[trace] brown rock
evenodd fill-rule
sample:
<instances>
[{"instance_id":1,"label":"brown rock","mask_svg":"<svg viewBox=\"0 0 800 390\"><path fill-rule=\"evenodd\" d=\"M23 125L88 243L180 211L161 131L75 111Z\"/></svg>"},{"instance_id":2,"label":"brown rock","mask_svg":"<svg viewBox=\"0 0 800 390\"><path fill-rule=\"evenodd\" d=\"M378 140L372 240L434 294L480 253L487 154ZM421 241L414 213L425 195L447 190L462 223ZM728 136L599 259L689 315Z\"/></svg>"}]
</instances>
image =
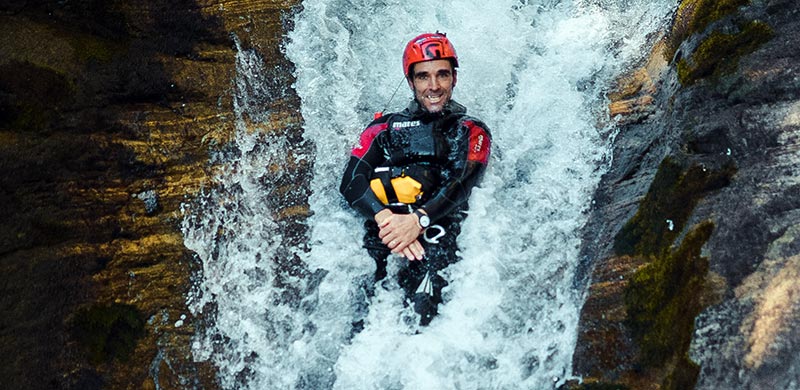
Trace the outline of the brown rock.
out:
<instances>
[{"instance_id":1,"label":"brown rock","mask_svg":"<svg viewBox=\"0 0 800 390\"><path fill-rule=\"evenodd\" d=\"M617 81L617 85L608 95L610 102L608 108L610 117L615 119L620 123L634 123L646 119L654 108L654 99L653 95L656 91L663 75L667 68L667 64L662 55L665 40L661 39L655 44L644 65L623 76Z\"/></svg>"}]
</instances>

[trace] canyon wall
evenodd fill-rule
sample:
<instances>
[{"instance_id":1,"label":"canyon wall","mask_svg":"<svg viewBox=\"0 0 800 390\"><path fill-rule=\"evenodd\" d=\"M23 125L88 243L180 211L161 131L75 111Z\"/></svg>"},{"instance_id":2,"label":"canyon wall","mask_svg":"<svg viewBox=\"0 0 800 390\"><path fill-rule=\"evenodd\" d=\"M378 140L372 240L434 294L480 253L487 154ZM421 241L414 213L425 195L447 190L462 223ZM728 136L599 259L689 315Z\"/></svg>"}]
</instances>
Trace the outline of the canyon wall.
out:
<instances>
[{"instance_id":1,"label":"canyon wall","mask_svg":"<svg viewBox=\"0 0 800 390\"><path fill-rule=\"evenodd\" d=\"M161 389L216 388L212 364L192 361L190 343L198 322L186 309L186 295L198 267L182 243L180 206L210 182L215 168L208 154L224 148L235 129L232 103L236 73L236 43L261 55L276 87L289 91L261 102L270 118L263 131L296 131L300 130L299 102L290 89L292 66L282 55L281 43L298 1L94 1L11 1L0 5L0 268L0 357L0 389Z\"/></svg>"},{"instance_id":2,"label":"canyon wall","mask_svg":"<svg viewBox=\"0 0 800 390\"><path fill-rule=\"evenodd\" d=\"M800 313L797 297L800 248L800 100L800 55L796 43L800 35L800 8L795 1L684 0L678 9L673 25L645 63L620 80L619 88L611 96L610 113L620 124L609 169L597 191L582 250L583 280L591 281L582 313L574 362L575 374L585 377L586 388L666 389L742 389L797 388L799 363L796 351Z\"/></svg>"}]
</instances>

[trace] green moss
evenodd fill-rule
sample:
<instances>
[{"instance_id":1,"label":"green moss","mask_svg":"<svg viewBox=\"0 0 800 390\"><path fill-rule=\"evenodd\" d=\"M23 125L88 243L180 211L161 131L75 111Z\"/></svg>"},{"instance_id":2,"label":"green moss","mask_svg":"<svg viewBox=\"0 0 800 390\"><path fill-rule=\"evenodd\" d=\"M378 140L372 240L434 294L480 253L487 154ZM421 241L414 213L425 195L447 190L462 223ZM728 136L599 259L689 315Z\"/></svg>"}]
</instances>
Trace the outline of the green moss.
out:
<instances>
[{"instance_id":1,"label":"green moss","mask_svg":"<svg viewBox=\"0 0 800 390\"><path fill-rule=\"evenodd\" d=\"M677 73L679 81L684 85L689 85L693 84L696 80L692 73L692 68L689 64L685 59L681 59L677 64Z\"/></svg>"},{"instance_id":2,"label":"green moss","mask_svg":"<svg viewBox=\"0 0 800 390\"><path fill-rule=\"evenodd\" d=\"M109 305L94 305L79 310L70 321L70 326L73 336L84 348L91 362L96 364L113 360L127 361L134 349L139 338L143 336L145 322L142 314L135 306L117 303Z\"/></svg>"},{"instance_id":3,"label":"green moss","mask_svg":"<svg viewBox=\"0 0 800 390\"><path fill-rule=\"evenodd\" d=\"M666 251L681 231L698 201L708 192L726 186L736 169L731 165L717 171L713 171L698 165L694 165L686 169L684 165L672 158L667 157L661 163L653 181L635 216L627 223L615 237L614 248L618 255L656 255Z\"/></svg>"},{"instance_id":4,"label":"green moss","mask_svg":"<svg viewBox=\"0 0 800 390\"><path fill-rule=\"evenodd\" d=\"M679 79L683 85L690 85L701 79L709 76L720 77L732 73L738 66L741 57L751 53L774 36L773 30L765 23L758 21L751 21L742 27L738 34L725 34L718 32L712 33L700 44L692 55L692 65L683 58L678 65Z\"/></svg>"},{"instance_id":5,"label":"green moss","mask_svg":"<svg viewBox=\"0 0 800 390\"><path fill-rule=\"evenodd\" d=\"M712 222L703 222L690 230L677 248L673 250L673 243L683 229L698 201L710 191L726 186L736 170L731 164L715 171L698 165L688 166L668 156L661 163L653 181L635 216L627 223L615 238L615 249L619 255L643 256L648 262L632 276L624 293L627 318L625 323L639 348L641 365L667 373L662 384L662 389L669 390L693 388L700 368L687 357L695 319L703 308L701 292L704 290L709 267L707 258L700 256L701 250L715 228Z\"/></svg>"},{"instance_id":6,"label":"green moss","mask_svg":"<svg viewBox=\"0 0 800 390\"><path fill-rule=\"evenodd\" d=\"M709 24L737 11L739 7L749 4L749 0L683 0L680 4L675 17L671 30L668 35L665 51L665 58L672 59L677 49L684 40L693 34L704 31Z\"/></svg>"},{"instance_id":7,"label":"green moss","mask_svg":"<svg viewBox=\"0 0 800 390\"><path fill-rule=\"evenodd\" d=\"M673 252L651 257L651 262L635 273L625 291L625 301L628 315L626 323L640 348L640 361L647 367L670 367L662 388L666 390L693 388L700 368L688 359L688 352L694 327L694 319L702 310L701 296L698 292L703 291L708 271L708 259L700 255L701 249L712 233L714 226L712 222L704 222L693 229L686 237L679 248Z\"/></svg>"},{"instance_id":8,"label":"green moss","mask_svg":"<svg viewBox=\"0 0 800 390\"><path fill-rule=\"evenodd\" d=\"M685 3L689 3L689 6L694 7L693 16L689 25L689 33L692 34L704 31L708 25L720 19L737 11L739 7L749 4L750 0L689 0L684 2L680 5L683 7Z\"/></svg>"}]
</instances>

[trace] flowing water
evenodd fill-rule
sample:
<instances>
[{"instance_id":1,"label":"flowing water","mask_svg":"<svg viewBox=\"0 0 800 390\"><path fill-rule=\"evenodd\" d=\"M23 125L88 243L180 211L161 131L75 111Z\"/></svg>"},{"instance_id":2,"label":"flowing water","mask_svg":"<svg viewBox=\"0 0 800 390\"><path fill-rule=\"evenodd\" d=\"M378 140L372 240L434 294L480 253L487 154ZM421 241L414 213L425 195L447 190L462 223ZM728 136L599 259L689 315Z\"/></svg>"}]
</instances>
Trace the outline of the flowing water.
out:
<instances>
[{"instance_id":1,"label":"flowing water","mask_svg":"<svg viewBox=\"0 0 800 390\"><path fill-rule=\"evenodd\" d=\"M604 94L614 77L644 55L656 31L663 28L674 8L674 0L537 0L473 0L426 2L415 0L308 0L294 17L294 28L287 38L287 55L296 66L296 90L302 100L304 136L314 147L291 158L313 166L307 237L290 246L265 190L287 175L272 169L287 158L286 136L257 131L266 116L255 103L284 94L268 84L272 70L264 69L256 53L240 49L235 107L240 124L236 143L215 158L221 167L217 185L187 207L184 228L187 246L196 252L203 269L189 302L194 314L208 318L209 328L196 339L195 352L199 359L212 359L219 368L222 388L266 389L549 389L569 379L584 284L576 281L580 229L586 220L592 194L607 161L614 125L597 126L605 114ZM403 109L411 95L401 76L400 54L406 41L421 32L445 31L457 48L461 63L454 98L487 123L493 134L493 155L481 187L474 190L459 243L462 260L444 271L450 281L439 316L426 328L418 329L412 309L403 306L402 294L393 277L404 260L392 257L386 282L377 286L361 332L353 335L351 323L364 315L367 299L363 289L375 266L361 245L362 220L346 206L337 189L350 149L375 111Z\"/></svg>"}]
</instances>

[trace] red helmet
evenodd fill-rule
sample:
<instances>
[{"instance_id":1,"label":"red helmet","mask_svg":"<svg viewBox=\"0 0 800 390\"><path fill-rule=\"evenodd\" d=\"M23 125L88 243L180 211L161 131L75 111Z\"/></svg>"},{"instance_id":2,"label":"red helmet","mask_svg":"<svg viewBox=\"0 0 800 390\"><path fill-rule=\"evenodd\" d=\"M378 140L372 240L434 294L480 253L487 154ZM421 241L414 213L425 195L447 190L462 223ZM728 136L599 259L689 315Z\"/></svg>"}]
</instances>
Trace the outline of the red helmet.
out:
<instances>
[{"instance_id":1,"label":"red helmet","mask_svg":"<svg viewBox=\"0 0 800 390\"><path fill-rule=\"evenodd\" d=\"M408 42L403 54L403 67L406 77L409 76L411 66L417 63L427 61L441 59L449 59L453 62L453 67L458 67L458 58L454 47L451 42L447 39L446 34L437 32L435 33L426 33L418 36Z\"/></svg>"}]
</instances>

